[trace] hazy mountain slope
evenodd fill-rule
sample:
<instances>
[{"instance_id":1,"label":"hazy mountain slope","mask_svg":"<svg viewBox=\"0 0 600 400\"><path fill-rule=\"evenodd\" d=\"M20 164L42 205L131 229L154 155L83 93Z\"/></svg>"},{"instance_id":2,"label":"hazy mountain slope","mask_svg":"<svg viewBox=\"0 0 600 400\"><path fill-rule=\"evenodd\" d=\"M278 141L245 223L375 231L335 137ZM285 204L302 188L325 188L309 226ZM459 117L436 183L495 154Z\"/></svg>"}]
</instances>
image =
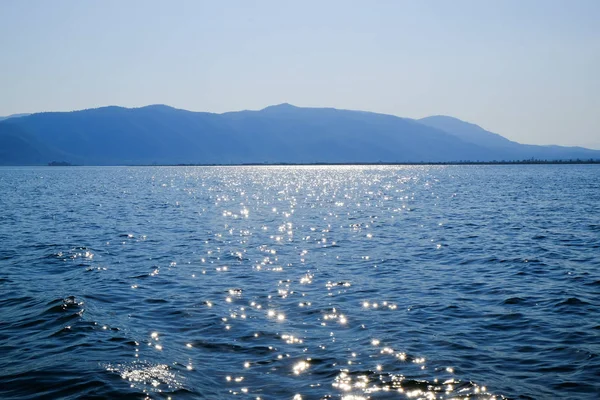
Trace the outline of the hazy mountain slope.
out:
<instances>
[{"instance_id":1,"label":"hazy mountain slope","mask_svg":"<svg viewBox=\"0 0 600 400\"><path fill-rule=\"evenodd\" d=\"M78 163L91 164L124 164L193 162L199 159L211 158L211 153L207 150L218 151L223 147L219 142L226 136L213 121L215 116L211 114L195 113L162 106L151 106L138 109L129 109L117 107L109 107L65 113L48 113L36 114L19 120L19 124L28 132L34 132L41 141L53 144L62 150Z\"/></svg>"},{"instance_id":2,"label":"hazy mountain slope","mask_svg":"<svg viewBox=\"0 0 600 400\"><path fill-rule=\"evenodd\" d=\"M8 119L21 117L29 115L32 115L30 114L25 113L21 113L19 114L14 114L2 117L1 115L0 117L0 121L6 120Z\"/></svg>"},{"instance_id":3,"label":"hazy mountain slope","mask_svg":"<svg viewBox=\"0 0 600 400\"><path fill-rule=\"evenodd\" d=\"M492 149L497 152L500 160L524 160L533 158L542 160L577 159L596 159L600 157L600 151L576 147L526 145L511 141L498 134L486 130L477 125L463 121L454 117L444 116L433 116L416 120L420 123L441 130L454 136L466 142L472 143L488 149Z\"/></svg>"},{"instance_id":4,"label":"hazy mountain slope","mask_svg":"<svg viewBox=\"0 0 600 400\"><path fill-rule=\"evenodd\" d=\"M56 151L53 147L47 145L39 140L36 136L29 133L17 125L7 121L0 124L0 165L26 165L45 164L57 157L63 156L60 151Z\"/></svg>"},{"instance_id":5,"label":"hazy mountain slope","mask_svg":"<svg viewBox=\"0 0 600 400\"><path fill-rule=\"evenodd\" d=\"M586 149L521 145L467 123L446 117L434 117L418 121L382 114L326 108L304 108L283 104L256 111L244 111L219 114L186 111L162 105L130 109L115 106L71 112L40 113L0 122L0 164L44 164L54 160L86 165L203 163L207 164L250 163L293 163L414 162L515 160L529 158L600 158L600 152Z\"/></svg>"},{"instance_id":6,"label":"hazy mountain slope","mask_svg":"<svg viewBox=\"0 0 600 400\"><path fill-rule=\"evenodd\" d=\"M469 123L453 117L439 115L427 117L417 120L420 123L449 133L465 141L476 144L488 147L511 147L519 144L509 140L498 134L490 132L475 124Z\"/></svg>"}]
</instances>

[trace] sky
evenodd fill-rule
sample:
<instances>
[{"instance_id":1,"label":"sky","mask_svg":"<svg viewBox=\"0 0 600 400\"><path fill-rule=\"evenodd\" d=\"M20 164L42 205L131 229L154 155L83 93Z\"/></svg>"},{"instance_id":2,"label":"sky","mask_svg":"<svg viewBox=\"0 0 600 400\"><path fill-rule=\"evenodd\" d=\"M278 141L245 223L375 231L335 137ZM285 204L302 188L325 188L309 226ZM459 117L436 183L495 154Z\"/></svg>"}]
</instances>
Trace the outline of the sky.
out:
<instances>
[{"instance_id":1,"label":"sky","mask_svg":"<svg viewBox=\"0 0 600 400\"><path fill-rule=\"evenodd\" d=\"M479 125L520 143L576 145L600 149L600 0L370 0L227 1L129 0L82 1L72 0L0 0L0 115L46 111L66 111L112 105L135 107L151 104L166 104L187 110L218 112L260 108L285 102L300 106L365 110L412 118L434 115L450 115Z\"/></svg>"}]
</instances>

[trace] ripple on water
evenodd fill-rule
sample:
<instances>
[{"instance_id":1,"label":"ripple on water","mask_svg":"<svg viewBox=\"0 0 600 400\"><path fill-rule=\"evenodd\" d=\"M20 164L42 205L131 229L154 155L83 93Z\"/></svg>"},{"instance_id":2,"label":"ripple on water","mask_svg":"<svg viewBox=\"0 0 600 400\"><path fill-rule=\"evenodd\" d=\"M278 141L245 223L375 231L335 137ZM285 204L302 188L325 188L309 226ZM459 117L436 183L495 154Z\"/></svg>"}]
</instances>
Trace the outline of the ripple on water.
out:
<instances>
[{"instance_id":1,"label":"ripple on water","mask_svg":"<svg viewBox=\"0 0 600 400\"><path fill-rule=\"evenodd\" d=\"M129 381L132 386L147 392L173 392L178 390L184 388L183 382L183 378L179 377L168 365L162 364L154 364L144 361L136 361L128 364L107 364L105 367L108 372L119 374L122 379Z\"/></svg>"},{"instance_id":2,"label":"ripple on water","mask_svg":"<svg viewBox=\"0 0 600 400\"><path fill-rule=\"evenodd\" d=\"M461 166L316 166L312 167L142 168L0 169L3 190L0 232L0 398L146 398L379 399L597 398L600 366L598 300L600 231L594 217L600 213L600 173L585 166L474 167Z\"/></svg>"}]
</instances>

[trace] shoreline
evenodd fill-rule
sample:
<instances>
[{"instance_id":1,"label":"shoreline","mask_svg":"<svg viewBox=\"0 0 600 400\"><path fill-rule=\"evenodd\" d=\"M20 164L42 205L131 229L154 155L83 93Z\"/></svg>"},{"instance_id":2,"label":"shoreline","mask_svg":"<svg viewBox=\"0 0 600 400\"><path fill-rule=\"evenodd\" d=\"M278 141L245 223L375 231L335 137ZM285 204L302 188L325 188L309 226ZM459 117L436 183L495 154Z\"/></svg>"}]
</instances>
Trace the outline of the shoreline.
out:
<instances>
[{"instance_id":1,"label":"shoreline","mask_svg":"<svg viewBox=\"0 0 600 400\"><path fill-rule=\"evenodd\" d=\"M376 166L380 165L385 166L392 166L396 165L400 166L421 165L512 165L536 165L540 164L545 165L557 164L561 165L570 164L600 164L600 160L584 160L554 161L538 161L525 160L521 161L490 161L440 162L350 162L330 163L326 162L304 163L236 163L202 164L144 164L126 165L129 166L362 166Z\"/></svg>"},{"instance_id":2,"label":"shoreline","mask_svg":"<svg viewBox=\"0 0 600 400\"><path fill-rule=\"evenodd\" d=\"M0 167L78 167L86 166L89 167L101 167L105 166L116 167L170 167L183 166L187 167L244 166L413 166L425 166L482 165L585 165L600 164L600 159L591 159L587 160L558 160L554 161L544 160L493 161L459 161L437 162L329 162L295 163L277 162L269 163L183 163L167 163L137 164L73 164L66 162L55 162L43 164L0 165Z\"/></svg>"}]
</instances>

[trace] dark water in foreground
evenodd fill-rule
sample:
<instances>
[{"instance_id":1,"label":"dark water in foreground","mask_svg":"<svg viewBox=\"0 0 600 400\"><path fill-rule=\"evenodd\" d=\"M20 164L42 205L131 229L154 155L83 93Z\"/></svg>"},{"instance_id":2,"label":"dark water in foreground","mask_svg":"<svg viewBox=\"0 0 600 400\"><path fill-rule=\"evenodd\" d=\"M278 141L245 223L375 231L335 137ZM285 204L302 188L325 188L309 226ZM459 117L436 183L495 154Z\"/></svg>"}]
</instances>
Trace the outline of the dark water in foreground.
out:
<instances>
[{"instance_id":1,"label":"dark water in foreground","mask_svg":"<svg viewBox=\"0 0 600 400\"><path fill-rule=\"evenodd\" d=\"M600 392L600 166L546 166L346 167L312 167L0 168L0 399L150 398L373 399L502 399L598 399Z\"/></svg>"}]
</instances>

